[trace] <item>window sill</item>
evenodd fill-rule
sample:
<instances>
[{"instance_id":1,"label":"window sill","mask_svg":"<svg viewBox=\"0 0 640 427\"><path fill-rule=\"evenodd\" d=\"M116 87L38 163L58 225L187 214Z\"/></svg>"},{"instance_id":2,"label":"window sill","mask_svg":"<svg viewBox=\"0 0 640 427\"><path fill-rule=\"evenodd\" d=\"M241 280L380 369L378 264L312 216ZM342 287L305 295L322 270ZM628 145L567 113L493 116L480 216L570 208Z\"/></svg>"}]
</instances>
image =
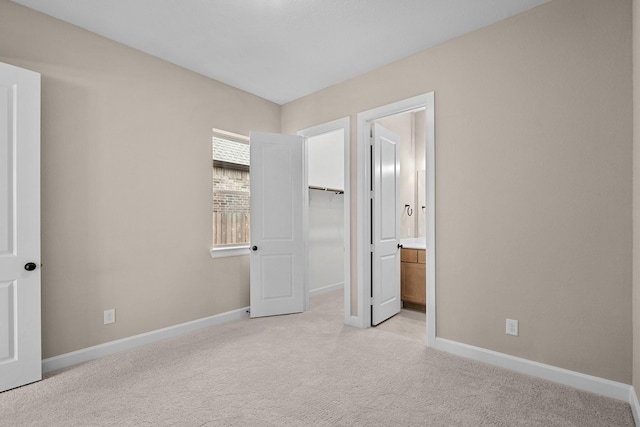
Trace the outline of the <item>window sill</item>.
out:
<instances>
[{"instance_id":1,"label":"window sill","mask_svg":"<svg viewBox=\"0 0 640 427\"><path fill-rule=\"evenodd\" d=\"M244 246L226 247L212 247L210 250L211 257L215 259L220 258L238 256L249 255L250 252L249 245Z\"/></svg>"}]
</instances>

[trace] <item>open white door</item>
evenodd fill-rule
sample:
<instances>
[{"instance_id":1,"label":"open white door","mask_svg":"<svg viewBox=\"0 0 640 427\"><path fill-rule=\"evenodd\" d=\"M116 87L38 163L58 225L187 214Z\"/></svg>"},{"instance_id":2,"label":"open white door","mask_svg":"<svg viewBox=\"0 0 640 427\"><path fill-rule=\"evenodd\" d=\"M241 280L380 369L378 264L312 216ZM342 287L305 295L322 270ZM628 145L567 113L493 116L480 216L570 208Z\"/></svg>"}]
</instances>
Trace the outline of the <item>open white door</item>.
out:
<instances>
[{"instance_id":1,"label":"open white door","mask_svg":"<svg viewBox=\"0 0 640 427\"><path fill-rule=\"evenodd\" d=\"M36 381L41 380L40 235L40 74L6 64L0 63L0 392Z\"/></svg>"},{"instance_id":2,"label":"open white door","mask_svg":"<svg viewBox=\"0 0 640 427\"><path fill-rule=\"evenodd\" d=\"M399 136L375 122L372 129L372 151L371 156L372 162L373 198L372 219L373 228L372 233L373 242L372 253L372 325L375 326L401 311L400 282L400 231L399 174L400 170L399 151Z\"/></svg>"},{"instance_id":3,"label":"open white door","mask_svg":"<svg viewBox=\"0 0 640 427\"><path fill-rule=\"evenodd\" d=\"M251 229L250 282L250 317L257 317L304 312L305 288L306 249L304 231L304 206L307 181L304 171L304 137L295 136L252 132L250 136Z\"/></svg>"}]
</instances>

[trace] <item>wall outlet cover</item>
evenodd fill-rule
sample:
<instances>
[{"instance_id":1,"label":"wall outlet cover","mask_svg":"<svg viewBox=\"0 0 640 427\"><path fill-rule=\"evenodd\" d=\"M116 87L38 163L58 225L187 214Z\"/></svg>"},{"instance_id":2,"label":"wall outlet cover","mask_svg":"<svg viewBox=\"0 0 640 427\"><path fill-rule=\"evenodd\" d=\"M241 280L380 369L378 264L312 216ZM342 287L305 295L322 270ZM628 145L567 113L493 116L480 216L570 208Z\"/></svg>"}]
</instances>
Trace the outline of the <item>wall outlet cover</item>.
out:
<instances>
[{"instance_id":1,"label":"wall outlet cover","mask_svg":"<svg viewBox=\"0 0 640 427\"><path fill-rule=\"evenodd\" d=\"M105 326L107 324L115 323L115 309L106 309L108 310L104 310L104 322Z\"/></svg>"},{"instance_id":2,"label":"wall outlet cover","mask_svg":"<svg viewBox=\"0 0 640 427\"><path fill-rule=\"evenodd\" d=\"M506 333L507 335L518 336L518 321L516 320L510 319L506 319Z\"/></svg>"}]
</instances>

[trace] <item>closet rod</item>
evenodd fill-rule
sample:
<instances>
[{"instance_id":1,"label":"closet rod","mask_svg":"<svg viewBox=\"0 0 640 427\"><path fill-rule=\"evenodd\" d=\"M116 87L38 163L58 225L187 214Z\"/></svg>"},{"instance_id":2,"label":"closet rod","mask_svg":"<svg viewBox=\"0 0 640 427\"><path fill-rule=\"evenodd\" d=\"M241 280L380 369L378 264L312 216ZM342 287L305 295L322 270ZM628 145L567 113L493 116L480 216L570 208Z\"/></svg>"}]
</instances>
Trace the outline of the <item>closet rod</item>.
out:
<instances>
[{"instance_id":1,"label":"closet rod","mask_svg":"<svg viewBox=\"0 0 640 427\"><path fill-rule=\"evenodd\" d=\"M333 192L337 194L344 194L344 192L343 190L327 188L325 187L309 186L309 189L324 191L329 191Z\"/></svg>"}]
</instances>

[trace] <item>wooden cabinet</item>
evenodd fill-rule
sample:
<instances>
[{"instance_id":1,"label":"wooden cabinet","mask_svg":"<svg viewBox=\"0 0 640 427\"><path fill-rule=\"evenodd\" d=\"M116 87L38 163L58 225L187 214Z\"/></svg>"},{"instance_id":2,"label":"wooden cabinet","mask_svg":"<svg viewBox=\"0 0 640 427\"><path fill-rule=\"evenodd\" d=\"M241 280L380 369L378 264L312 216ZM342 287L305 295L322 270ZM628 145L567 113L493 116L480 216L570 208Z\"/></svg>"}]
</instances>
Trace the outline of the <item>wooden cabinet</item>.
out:
<instances>
[{"instance_id":1,"label":"wooden cabinet","mask_svg":"<svg viewBox=\"0 0 640 427\"><path fill-rule=\"evenodd\" d=\"M403 249L401 251L401 297L404 307L418 309L424 311L426 304L426 251L419 249Z\"/></svg>"}]
</instances>

